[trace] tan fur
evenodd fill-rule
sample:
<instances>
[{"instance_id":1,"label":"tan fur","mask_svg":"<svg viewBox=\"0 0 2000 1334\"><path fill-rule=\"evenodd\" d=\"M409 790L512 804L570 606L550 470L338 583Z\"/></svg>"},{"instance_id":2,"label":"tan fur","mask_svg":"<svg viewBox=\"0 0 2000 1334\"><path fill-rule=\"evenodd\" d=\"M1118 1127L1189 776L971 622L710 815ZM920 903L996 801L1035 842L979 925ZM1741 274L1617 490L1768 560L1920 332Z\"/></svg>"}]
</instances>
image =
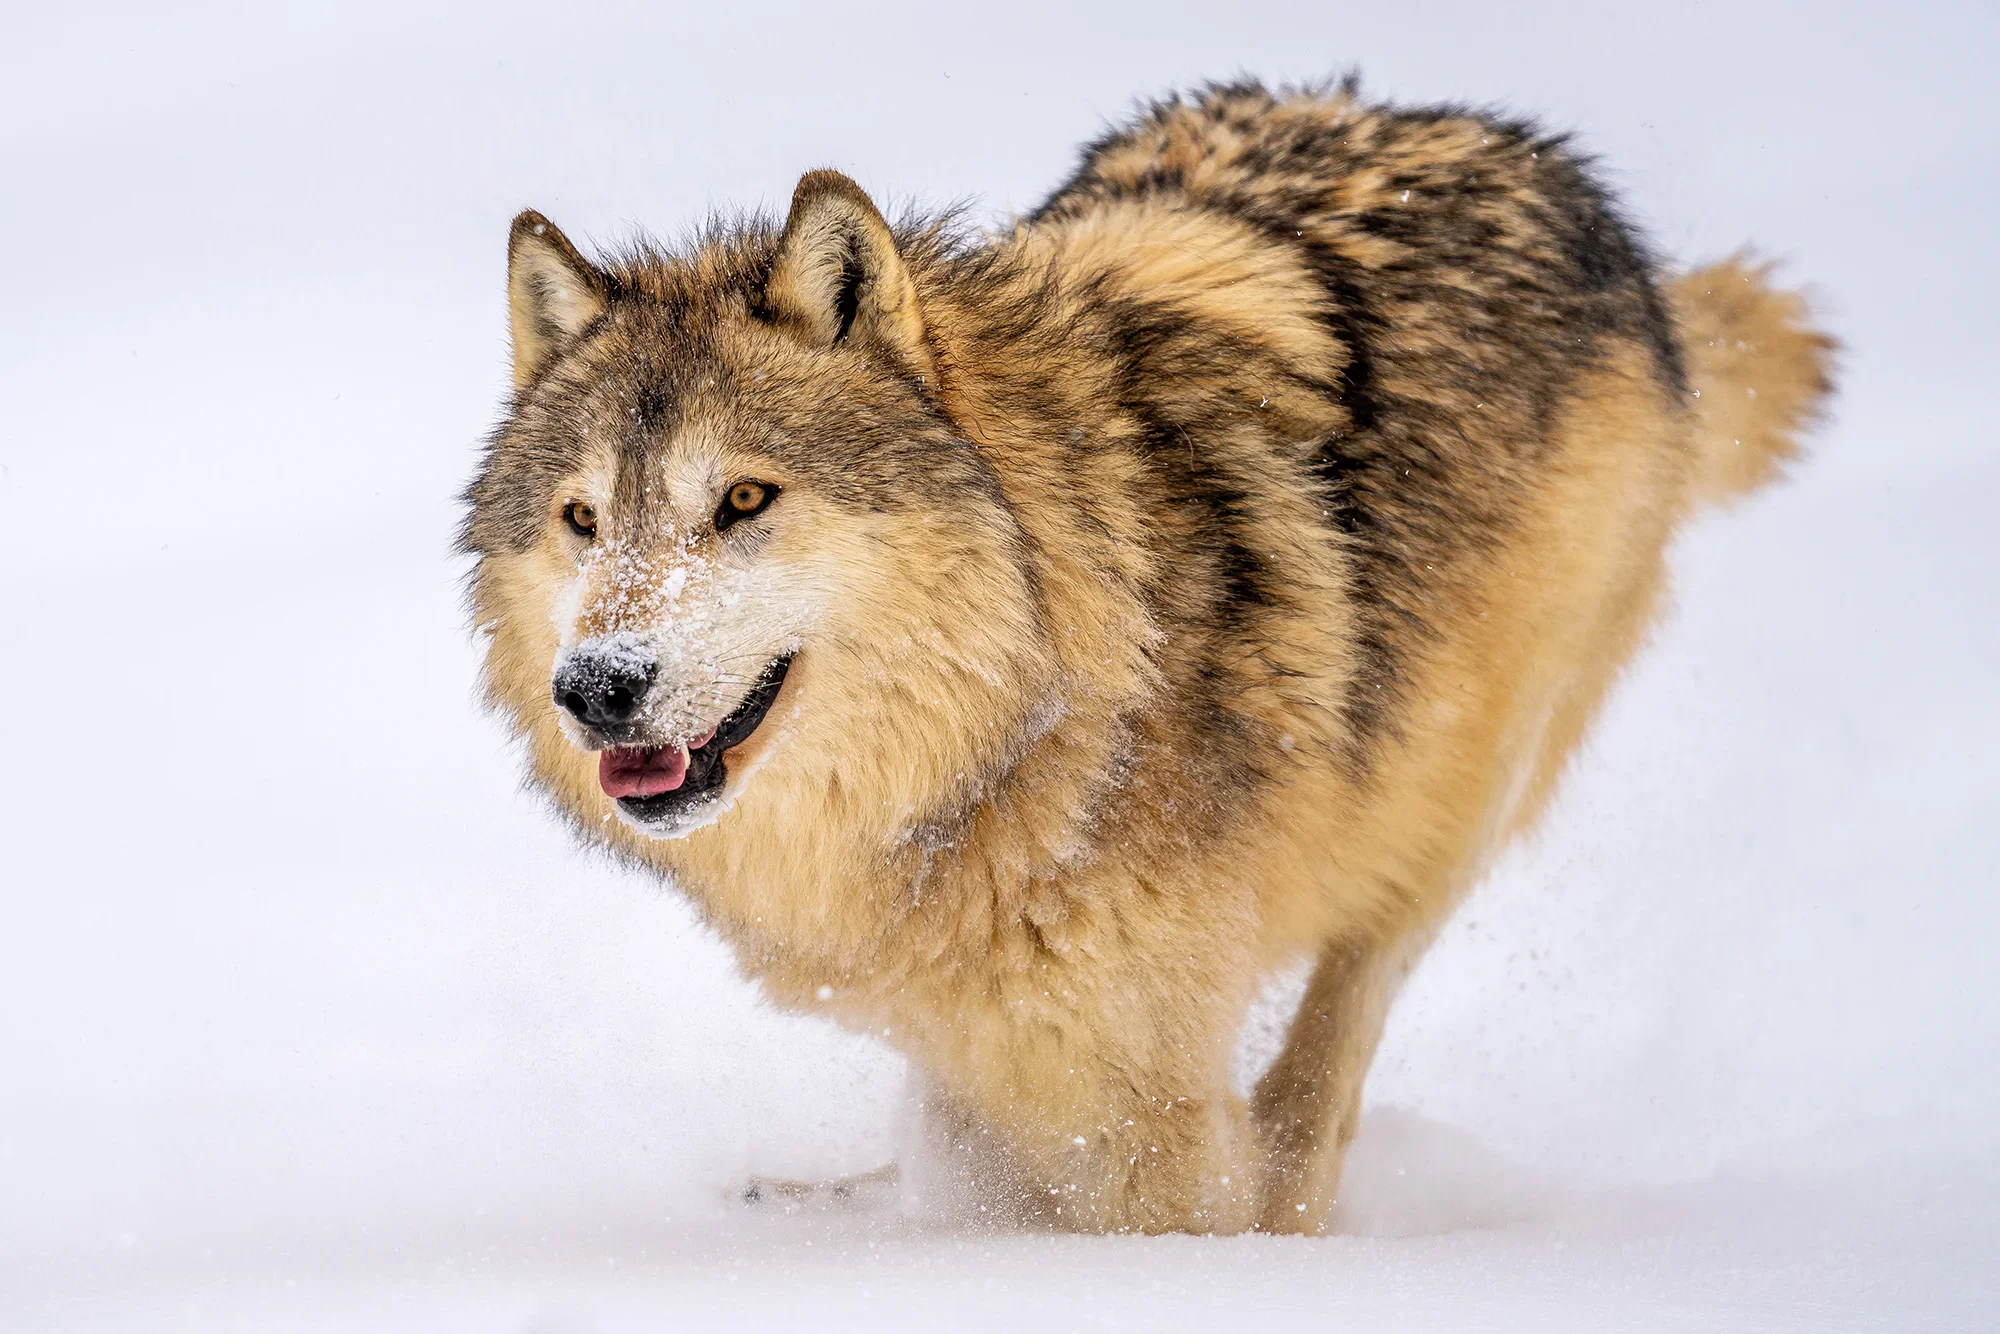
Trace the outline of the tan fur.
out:
<instances>
[{"instance_id":1,"label":"tan fur","mask_svg":"<svg viewBox=\"0 0 2000 1334\"><path fill-rule=\"evenodd\" d=\"M601 271L517 225L514 320L521 399L472 495L475 612L488 633L487 688L525 736L534 776L582 832L680 884L774 1000L891 1041L936 1085L935 1108L981 1188L1059 1226L1104 1230L1320 1231L1329 1221L1368 1066L1397 984L1501 847L1533 820L1663 597L1663 546L1695 497L1735 493L1767 477L1823 394L1828 346L1760 275L1729 264L1676 281L1670 305L1700 398L1674 388L1674 335L1641 267L1603 281L1549 232L1543 193L1582 190L1552 145L1463 115L1397 119L1351 99L1224 90L1197 104L1170 104L1098 152L1045 210L975 252L952 250L931 230L892 232L852 182L820 172L803 181L786 229ZM730 758L726 810L679 839L655 840L620 821L548 684L562 646L617 633L649 635L679 655L652 722L658 736L690 736L728 712L750 664L797 653L770 719ZM1246 1106L1228 1083L1235 1035L1262 976L1302 954L1321 960L1285 1050ZM1427 206L1494 232L1434 294L1395 285L1426 246ZM746 537L703 527L719 488L741 476L784 485L767 523ZM1584 353L1575 315L1505 307L1520 281L1576 273L1573 303L1602 327ZM578 497L605 517L585 547L557 518ZM562 311L589 314L559 347ZM1395 487L1424 502L1399 520Z\"/></svg>"},{"instance_id":2,"label":"tan fur","mask_svg":"<svg viewBox=\"0 0 2000 1334\"><path fill-rule=\"evenodd\" d=\"M1834 349L1831 340L1807 325L1808 312L1799 294L1772 290L1768 282L1772 265L1752 265L1741 256L1676 278L1670 287L1695 385L1700 386L1695 447L1702 460L1697 486L1704 501L1721 502L1735 499L1770 481L1784 464L1796 456L1795 432L1813 421L1831 386L1828 367Z\"/></svg>"}]
</instances>

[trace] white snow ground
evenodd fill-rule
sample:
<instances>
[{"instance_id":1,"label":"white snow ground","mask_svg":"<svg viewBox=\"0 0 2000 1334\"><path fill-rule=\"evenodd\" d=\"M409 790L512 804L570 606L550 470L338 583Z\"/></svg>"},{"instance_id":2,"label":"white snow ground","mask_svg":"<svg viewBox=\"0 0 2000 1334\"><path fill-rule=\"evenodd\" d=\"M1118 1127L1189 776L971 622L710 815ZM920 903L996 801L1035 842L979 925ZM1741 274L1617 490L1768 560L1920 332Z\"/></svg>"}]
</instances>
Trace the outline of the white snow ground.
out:
<instances>
[{"instance_id":1,"label":"white snow ground","mask_svg":"<svg viewBox=\"0 0 2000 1334\"><path fill-rule=\"evenodd\" d=\"M2000 42L1991 6L1779 8L1762 4L1608 10L1415 5L1031 6L1003 13L551 6L35 7L0 16L0 605L9 628L0 684L0 1329L562 1331L740 1328L1972 1329L2000 1327L1999 709L1992 219L2000 198L2000 114L1986 69ZM676 900L576 853L528 796L495 727L476 712L449 544L453 499L505 384L501 243L512 211L534 203L582 237L678 230L712 206L782 205L799 170L831 162L891 197L1025 207L1133 95L1209 75L1311 76L1354 62L1398 98L1500 100L1582 130L1663 248L1687 260L1758 241L1816 287L1849 352L1839 417L1793 485L1692 530L1678 552L1680 608L1621 691L1545 831L1475 897L1409 987L1372 1082L1338 1237L1091 1239L953 1234L877 1212L755 1215L719 1198L749 1171L831 1175L886 1157L899 1071L869 1044L767 1010Z\"/></svg>"}]
</instances>

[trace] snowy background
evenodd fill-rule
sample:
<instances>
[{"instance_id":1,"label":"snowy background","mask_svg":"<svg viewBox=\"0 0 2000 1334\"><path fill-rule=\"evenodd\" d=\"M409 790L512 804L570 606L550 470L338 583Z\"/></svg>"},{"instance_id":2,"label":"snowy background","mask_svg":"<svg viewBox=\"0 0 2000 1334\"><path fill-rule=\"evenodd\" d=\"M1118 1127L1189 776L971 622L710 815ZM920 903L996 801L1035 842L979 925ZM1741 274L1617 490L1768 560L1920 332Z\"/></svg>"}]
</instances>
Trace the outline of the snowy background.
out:
<instances>
[{"instance_id":1,"label":"snowy background","mask_svg":"<svg viewBox=\"0 0 2000 1334\"><path fill-rule=\"evenodd\" d=\"M1992 5L1653 5L1612 20L1606 7L1018 4L1002 11L760 6L6 5L0 36L0 611L0 1329L619 1331L681 1327L1398 1328L1973 1329L2000 1326L2000 642L1994 218L2000 204L2000 22ZM1848 350L1838 417L1792 485L1691 529L1676 552L1680 606L1621 690L1545 830L1472 899L1405 993L1373 1078L1338 1237L1097 1239L953 1235L877 1213L760 1215L720 1199L750 1171L830 1175L886 1159L901 1072L870 1045L770 1011L674 898L577 853L529 796L496 726L477 711L450 538L455 498L507 384L502 245L511 214L533 204L582 240L676 233L712 207L782 207L802 169L838 165L891 202L973 199L985 217L1032 205L1133 96L1210 76L1314 77L1356 62L1377 95L1502 102L1580 131L1662 248L1684 262L1757 241L1813 289Z\"/></svg>"}]
</instances>

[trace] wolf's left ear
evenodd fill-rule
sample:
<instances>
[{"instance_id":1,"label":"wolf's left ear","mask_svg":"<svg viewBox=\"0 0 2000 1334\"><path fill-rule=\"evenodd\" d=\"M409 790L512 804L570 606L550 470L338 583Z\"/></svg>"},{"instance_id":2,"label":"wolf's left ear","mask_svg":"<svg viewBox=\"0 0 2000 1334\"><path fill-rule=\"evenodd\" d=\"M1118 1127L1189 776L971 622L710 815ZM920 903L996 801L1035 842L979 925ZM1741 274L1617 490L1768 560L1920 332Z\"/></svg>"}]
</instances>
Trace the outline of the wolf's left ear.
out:
<instances>
[{"instance_id":1,"label":"wolf's left ear","mask_svg":"<svg viewBox=\"0 0 2000 1334\"><path fill-rule=\"evenodd\" d=\"M509 238L508 287L513 353L513 375L517 390L525 388L555 352L605 311L609 303L607 282L556 227L536 211L525 210L514 219Z\"/></svg>"},{"instance_id":2,"label":"wolf's left ear","mask_svg":"<svg viewBox=\"0 0 2000 1334\"><path fill-rule=\"evenodd\" d=\"M900 358L912 372L934 383L935 373L915 285L890 229L869 196L847 176L829 169L807 173L797 186L764 297L767 312L821 347L857 339L871 341Z\"/></svg>"}]
</instances>

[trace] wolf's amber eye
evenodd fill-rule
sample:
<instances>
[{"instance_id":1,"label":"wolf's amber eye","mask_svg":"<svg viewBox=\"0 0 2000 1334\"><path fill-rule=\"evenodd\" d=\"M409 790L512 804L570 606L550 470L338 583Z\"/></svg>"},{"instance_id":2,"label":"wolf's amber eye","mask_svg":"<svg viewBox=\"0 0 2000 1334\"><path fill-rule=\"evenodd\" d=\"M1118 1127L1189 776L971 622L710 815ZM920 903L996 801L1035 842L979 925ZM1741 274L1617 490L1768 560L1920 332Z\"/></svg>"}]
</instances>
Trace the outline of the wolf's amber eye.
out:
<instances>
[{"instance_id":1,"label":"wolf's amber eye","mask_svg":"<svg viewBox=\"0 0 2000 1334\"><path fill-rule=\"evenodd\" d=\"M563 517L572 531L586 539L594 537L597 524L597 517L593 506L585 503L571 501L563 509Z\"/></svg>"},{"instance_id":2,"label":"wolf's amber eye","mask_svg":"<svg viewBox=\"0 0 2000 1334\"><path fill-rule=\"evenodd\" d=\"M765 510L780 493L776 485L749 480L743 480L731 484L717 512L715 522L718 532L725 530L739 520L751 518Z\"/></svg>"}]
</instances>

